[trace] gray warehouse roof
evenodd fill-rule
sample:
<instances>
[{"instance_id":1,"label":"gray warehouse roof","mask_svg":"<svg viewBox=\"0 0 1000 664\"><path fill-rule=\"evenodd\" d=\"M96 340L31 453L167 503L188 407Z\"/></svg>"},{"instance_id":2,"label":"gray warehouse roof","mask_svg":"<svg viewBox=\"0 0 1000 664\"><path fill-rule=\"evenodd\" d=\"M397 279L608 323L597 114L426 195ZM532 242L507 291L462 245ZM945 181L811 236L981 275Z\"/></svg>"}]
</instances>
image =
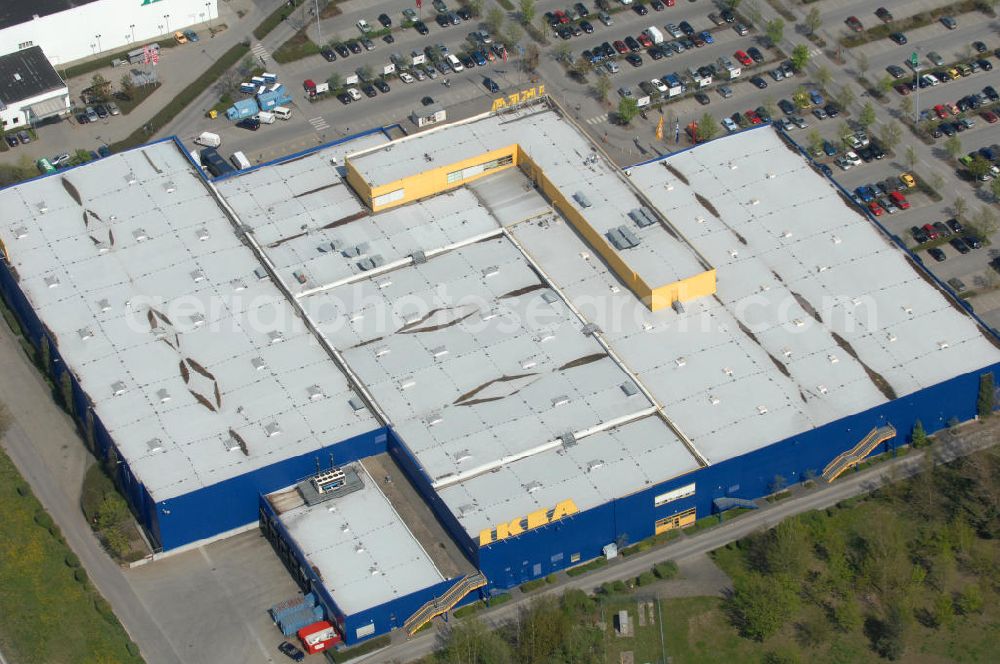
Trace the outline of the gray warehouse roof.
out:
<instances>
[{"instance_id":1,"label":"gray warehouse roof","mask_svg":"<svg viewBox=\"0 0 1000 664\"><path fill-rule=\"evenodd\" d=\"M30 21L36 17L42 17L88 4L97 0L5 0L0 5L0 29L4 29Z\"/></svg>"},{"instance_id":2,"label":"gray warehouse roof","mask_svg":"<svg viewBox=\"0 0 1000 664\"><path fill-rule=\"evenodd\" d=\"M158 502L376 428L379 424L367 410L354 410L347 380L306 329L289 302L269 279L182 152L170 141L112 156L88 165L0 191L0 209L5 210L0 234L27 298L56 339L60 353L94 403L94 408L136 475Z\"/></svg>"}]
</instances>

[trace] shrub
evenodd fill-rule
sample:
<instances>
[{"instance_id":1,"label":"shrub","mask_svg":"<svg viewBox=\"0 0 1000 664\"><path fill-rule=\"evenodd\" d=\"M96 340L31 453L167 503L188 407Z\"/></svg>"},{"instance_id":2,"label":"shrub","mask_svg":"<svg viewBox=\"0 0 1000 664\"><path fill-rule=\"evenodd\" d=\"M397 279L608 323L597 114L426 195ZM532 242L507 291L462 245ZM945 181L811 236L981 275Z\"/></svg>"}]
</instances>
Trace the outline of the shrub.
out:
<instances>
[{"instance_id":1,"label":"shrub","mask_svg":"<svg viewBox=\"0 0 1000 664\"><path fill-rule=\"evenodd\" d=\"M17 494L22 497L27 497L31 495L31 491L27 484L22 483L17 485L16 490Z\"/></svg>"},{"instance_id":2,"label":"shrub","mask_svg":"<svg viewBox=\"0 0 1000 664\"><path fill-rule=\"evenodd\" d=\"M555 574L548 574L544 579L547 584L552 584L556 582L557 578Z\"/></svg>"},{"instance_id":3,"label":"shrub","mask_svg":"<svg viewBox=\"0 0 1000 664\"><path fill-rule=\"evenodd\" d=\"M678 572L678 566L674 561L669 560L656 564L653 568L653 573L660 579L666 580L674 578Z\"/></svg>"},{"instance_id":4,"label":"shrub","mask_svg":"<svg viewBox=\"0 0 1000 664\"><path fill-rule=\"evenodd\" d=\"M641 586L646 586L650 585L656 581L656 577L650 570L639 575L636 580L636 585Z\"/></svg>"},{"instance_id":5,"label":"shrub","mask_svg":"<svg viewBox=\"0 0 1000 664\"><path fill-rule=\"evenodd\" d=\"M140 653L138 646L134 642L130 641L126 643L126 649L129 654L133 657L138 657Z\"/></svg>"},{"instance_id":6,"label":"shrub","mask_svg":"<svg viewBox=\"0 0 1000 664\"><path fill-rule=\"evenodd\" d=\"M627 588L625 584L622 580L616 580L611 584L612 590L616 593L621 593L626 592Z\"/></svg>"},{"instance_id":7,"label":"shrub","mask_svg":"<svg viewBox=\"0 0 1000 664\"><path fill-rule=\"evenodd\" d=\"M73 574L76 581L82 584L86 583L87 579L87 575L85 570L81 568L75 569Z\"/></svg>"},{"instance_id":8,"label":"shrub","mask_svg":"<svg viewBox=\"0 0 1000 664\"><path fill-rule=\"evenodd\" d=\"M80 567L80 562L77 556L74 553L70 552L66 554L64 560L66 565L70 568L75 569Z\"/></svg>"},{"instance_id":9,"label":"shrub","mask_svg":"<svg viewBox=\"0 0 1000 664\"><path fill-rule=\"evenodd\" d=\"M110 551L116 556L120 558L128 553L130 549L130 545L129 540L120 527L113 527L104 533L105 541Z\"/></svg>"}]
</instances>

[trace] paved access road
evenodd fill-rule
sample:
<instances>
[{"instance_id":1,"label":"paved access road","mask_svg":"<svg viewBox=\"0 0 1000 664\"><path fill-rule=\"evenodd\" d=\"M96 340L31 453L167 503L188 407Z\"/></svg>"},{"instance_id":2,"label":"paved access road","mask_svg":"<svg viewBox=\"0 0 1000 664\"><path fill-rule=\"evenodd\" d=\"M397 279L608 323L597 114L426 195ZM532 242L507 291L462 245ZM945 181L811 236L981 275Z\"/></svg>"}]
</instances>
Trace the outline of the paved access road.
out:
<instances>
[{"instance_id":1,"label":"paved access road","mask_svg":"<svg viewBox=\"0 0 1000 664\"><path fill-rule=\"evenodd\" d=\"M686 537L649 552L618 560L594 572L577 577L561 576L562 582L527 597L522 596L495 609L478 613L485 623L494 628L513 618L525 603L544 595L558 595L570 588L580 588L590 592L606 582L634 577L648 570L656 563L670 559L678 561L702 555L759 530L771 528L786 518L812 510L824 509L848 498L874 490L891 477L896 481L919 473L923 467L924 456L931 453L938 464L993 446L996 441L997 423L987 426L968 424L957 437L947 436L936 445L881 464L862 472L847 475L832 485L822 484L817 488L746 514L736 520L690 537ZM426 655L439 647L440 634L432 629L405 642L397 636L395 644L368 656L359 658L354 662L410 662Z\"/></svg>"}]
</instances>

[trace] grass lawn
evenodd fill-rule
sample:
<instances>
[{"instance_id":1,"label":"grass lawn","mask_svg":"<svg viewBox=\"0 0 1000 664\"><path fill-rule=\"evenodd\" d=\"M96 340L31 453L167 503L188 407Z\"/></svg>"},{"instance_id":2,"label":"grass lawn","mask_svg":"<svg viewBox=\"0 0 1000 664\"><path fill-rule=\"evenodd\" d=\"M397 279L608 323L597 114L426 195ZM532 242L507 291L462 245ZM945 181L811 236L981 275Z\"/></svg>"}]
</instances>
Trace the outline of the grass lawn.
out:
<instances>
[{"instance_id":1,"label":"grass lawn","mask_svg":"<svg viewBox=\"0 0 1000 664\"><path fill-rule=\"evenodd\" d=\"M143 661L104 599L93 589L72 553L65 544L56 526L47 527L51 520L34 497L6 454L0 451L0 502L5 506L0 512L0 617L0 649L12 664L24 664L49 662L63 664L107 662L130 664Z\"/></svg>"},{"instance_id":2,"label":"grass lawn","mask_svg":"<svg viewBox=\"0 0 1000 664\"><path fill-rule=\"evenodd\" d=\"M607 664L621 664L621 652L632 651L635 663L656 662L663 660L657 608L655 599L651 600L653 604L653 620L642 627L639 626L638 613L638 602L644 600L628 596L616 596L602 600L603 621L605 624L604 639ZM634 637L618 637L615 616L619 610L627 610L634 630ZM675 658L675 662L686 661Z\"/></svg>"}]
</instances>

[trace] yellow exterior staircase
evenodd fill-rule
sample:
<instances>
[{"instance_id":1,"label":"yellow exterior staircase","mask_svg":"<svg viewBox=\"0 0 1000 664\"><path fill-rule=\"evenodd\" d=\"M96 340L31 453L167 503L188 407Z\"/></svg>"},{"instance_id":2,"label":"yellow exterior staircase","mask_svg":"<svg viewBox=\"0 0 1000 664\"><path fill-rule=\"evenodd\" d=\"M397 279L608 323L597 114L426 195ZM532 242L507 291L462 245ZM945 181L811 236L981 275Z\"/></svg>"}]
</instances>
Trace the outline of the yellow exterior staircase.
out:
<instances>
[{"instance_id":1,"label":"yellow exterior staircase","mask_svg":"<svg viewBox=\"0 0 1000 664\"><path fill-rule=\"evenodd\" d=\"M404 629L410 637L425 624L435 617L444 613L451 609L470 592L486 585L488 579L480 572L475 572L464 577L453 586L444 594L429 601L414 613L404 624Z\"/></svg>"},{"instance_id":2,"label":"yellow exterior staircase","mask_svg":"<svg viewBox=\"0 0 1000 664\"><path fill-rule=\"evenodd\" d=\"M832 482L841 474L859 463L876 449L879 445L896 436L896 430L891 424L873 429L855 446L839 455L827 465L823 472L823 478L828 482Z\"/></svg>"}]
</instances>

